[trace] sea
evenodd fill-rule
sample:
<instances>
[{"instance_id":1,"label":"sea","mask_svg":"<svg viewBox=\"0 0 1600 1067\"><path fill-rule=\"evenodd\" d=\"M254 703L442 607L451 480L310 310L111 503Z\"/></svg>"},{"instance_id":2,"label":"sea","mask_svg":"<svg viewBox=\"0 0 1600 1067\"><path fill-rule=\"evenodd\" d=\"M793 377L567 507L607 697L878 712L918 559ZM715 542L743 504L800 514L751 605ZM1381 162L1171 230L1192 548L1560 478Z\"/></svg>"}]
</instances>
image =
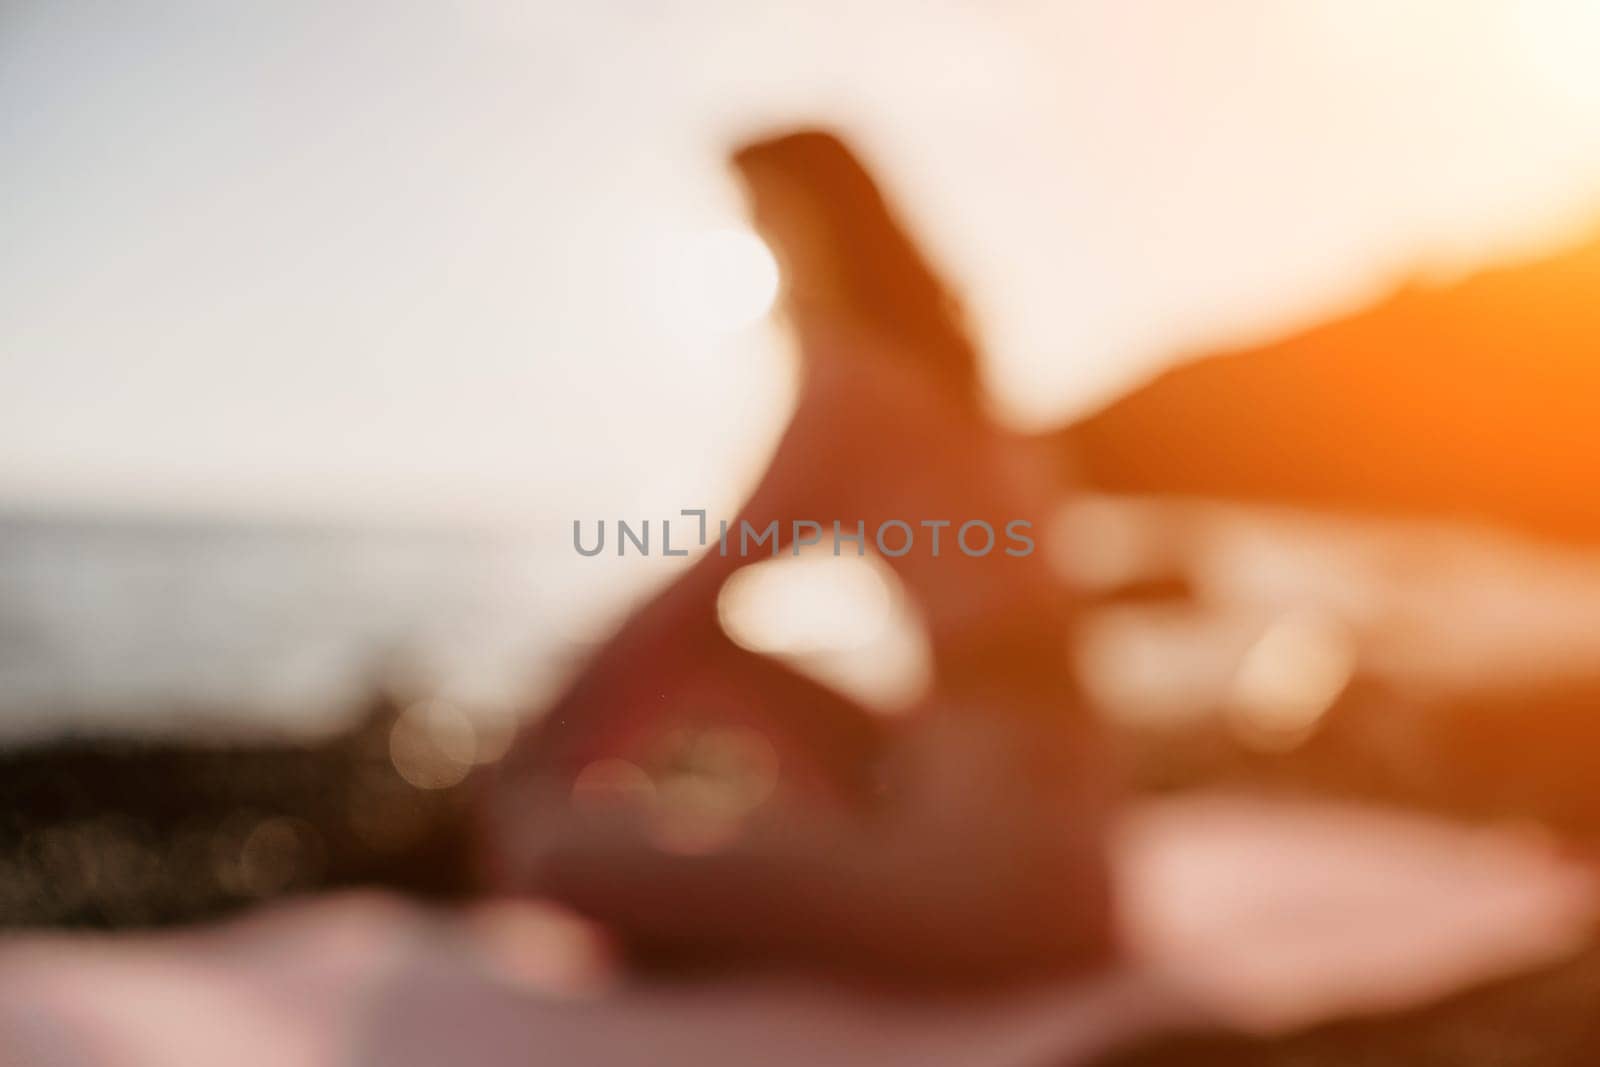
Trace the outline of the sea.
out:
<instances>
[{"instance_id":1,"label":"sea","mask_svg":"<svg viewBox=\"0 0 1600 1067\"><path fill-rule=\"evenodd\" d=\"M610 560L585 569L570 550L570 533L551 529L426 526L357 526L0 513L0 741L80 732L138 732L178 725L247 731L316 729L334 724L379 683L448 697L474 708L497 709L540 698L627 602L629 572Z\"/></svg>"},{"instance_id":2,"label":"sea","mask_svg":"<svg viewBox=\"0 0 1600 1067\"><path fill-rule=\"evenodd\" d=\"M579 556L569 526L356 525L0 512L0 743L66 733L136 733L154 730L315 731L345 723L380 684L421 699L446 699L470 714L500 715L538 706L642 595L670 579L679 560ZM1141 720L1202 714L1225 701L1253 647L1275 632L1317 636L1319 656L1409 691L1477 690L1592 674L1600 660L1600 555L1449 524L1358 520L1265 509L1107 500L1076 505L1094 522L1067 523L1066 556L1080 565L1106 555L1180 563L1197 595L1189 605L1117 604L1084 617L1076 660L1085 682L1110 715Z\"/></svg>"}]
</instances>

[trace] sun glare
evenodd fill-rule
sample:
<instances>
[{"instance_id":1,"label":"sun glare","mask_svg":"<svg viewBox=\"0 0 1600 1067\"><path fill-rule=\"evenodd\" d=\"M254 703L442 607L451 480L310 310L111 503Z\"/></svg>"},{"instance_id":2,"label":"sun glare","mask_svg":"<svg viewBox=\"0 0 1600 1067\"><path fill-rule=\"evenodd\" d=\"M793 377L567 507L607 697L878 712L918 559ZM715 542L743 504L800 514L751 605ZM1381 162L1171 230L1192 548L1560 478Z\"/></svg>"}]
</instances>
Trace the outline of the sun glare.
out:
<instances>
[{"instance_id":1,"label":"sun glare","mask_svg":"<svg viewBox=\"0 0 1600 1067\"><path fill-rule=\"evenodd\" d=\"M677 236L667 242L658 261L656 296L664 321L677 332L693 338L707 338L735 332L761 319L771 309L779 288L779 267L766 245L753 231L738 227L720 227Z\"/></svg>"},{"instance_id":2,"label":"sun glare","mask_svg":"<svg viewBox=\"0 0 1600 1067\"><path fill-rule=\"evenodd\" d=\"M1600 65L1595 62L1595 48L1600 39L1600 8L1590 0L1549 0L1542 4L1519 4L1506 8L1515 21L1514 30L1539 75L1559 91L1589 104L1600 102Z\"/></svg>"}]
</instances>

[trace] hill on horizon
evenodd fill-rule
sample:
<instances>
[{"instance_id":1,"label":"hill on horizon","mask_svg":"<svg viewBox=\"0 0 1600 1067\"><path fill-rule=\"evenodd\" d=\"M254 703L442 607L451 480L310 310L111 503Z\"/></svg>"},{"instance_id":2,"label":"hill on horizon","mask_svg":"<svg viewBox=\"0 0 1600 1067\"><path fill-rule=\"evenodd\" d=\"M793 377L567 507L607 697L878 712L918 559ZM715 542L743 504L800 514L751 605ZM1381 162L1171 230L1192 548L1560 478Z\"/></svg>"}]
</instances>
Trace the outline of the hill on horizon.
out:
<instances>
[{"instance_id":1,"label":"hill on horizon","mask_svg":"<svg viewBox=\"0 0 1600 1067\"><path fill-rule=\"evenodd\" d=\"M1600 232L1573 248L1536 261L1484 270L1453 284L1429 288L1410 284L1369 308L1268 344L1204 356L1182 363L1058 432L1056 442L1080 485L1101 491L1193 496L1379 515L1459 519L1489 523L1547 539L1600 543Z\"/></svg>"}]
</instances>

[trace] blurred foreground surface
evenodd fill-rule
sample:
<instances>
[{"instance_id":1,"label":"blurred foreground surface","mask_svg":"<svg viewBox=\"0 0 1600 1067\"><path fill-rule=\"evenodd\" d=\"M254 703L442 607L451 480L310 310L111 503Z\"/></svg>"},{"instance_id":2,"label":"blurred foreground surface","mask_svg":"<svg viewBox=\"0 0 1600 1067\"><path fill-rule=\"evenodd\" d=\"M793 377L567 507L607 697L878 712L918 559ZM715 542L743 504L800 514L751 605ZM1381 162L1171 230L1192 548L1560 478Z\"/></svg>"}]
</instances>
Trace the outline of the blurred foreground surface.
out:
<instances>
[{"instance_id":1,"label":"blurred foreground surface","mask_svg":"<svg viewBox=\"0 0 1600 1067\"><path fill-rule=\"evenodd\" d=\"M382 895L343 895L280 906L241 920L169 934L15 936L0 946L0 1063L22 1067L149 1067L188 1064L406 1065L548 1062L626 1064L1017 1064L1101 1062L1117 1050L1155 1062L1185 1062L1217 1027L1259 1036L1217 1045L1237 1062L1274 1062L1275 1036L1338 1018L1391 1016L1371 1026L1404 1026L1402 1011L1525 968L1558 964L1581 948L1598 912L1595 873L1560 858L1542 840L1354 807L1218 792L1142 803L1124 822L1118 849L1131 960L1119 973L974 1001L928 1001L778 974L661 983L620 974L594 930L536 903L486 903L463 912L437 912ZM1427 1062L1489 1063L1510 1047L1533 1051L1515 1062L1565 1063L1600 1049L1593 1034L1563 1032L1555 1048L1550 1019L1526 1012L1495 1033L1474 1032L1474 1055ZM1364 1063L1421 1063L1396 1042L1397 1055Z\"/></svg>"}]
</instances>

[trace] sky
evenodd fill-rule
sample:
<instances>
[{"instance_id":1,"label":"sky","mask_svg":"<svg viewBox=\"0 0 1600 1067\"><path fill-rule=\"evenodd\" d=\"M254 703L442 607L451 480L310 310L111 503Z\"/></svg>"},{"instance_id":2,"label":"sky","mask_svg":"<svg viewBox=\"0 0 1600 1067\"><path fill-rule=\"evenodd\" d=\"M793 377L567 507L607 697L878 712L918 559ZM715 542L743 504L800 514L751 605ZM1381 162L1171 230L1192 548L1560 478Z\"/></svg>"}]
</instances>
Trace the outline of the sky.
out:
<instances>
[{"instance_id":1,"label":"sky","mask_svg":"<svg viewBox=\"0 0 1600 1067\"><path fill-rule=\"evenodd\" d=\"M683 506L731 510L772 447L792 392L792 359L773 323L681 322L673 302L714 236L743 223L724 155L738 139L797 124L830 124L858 145L970 305L999 409L1021 426L1059 421L1189 353L1268 337L1361 304L1408 277L1443 278L1496 258L1527 256L1581 236L1600 206L1600 7L1580 1L1021 3L495 2L61 3L0 0L0 507L266 516L513 521L671 514Z\"/></svg>"}]
</instances>

